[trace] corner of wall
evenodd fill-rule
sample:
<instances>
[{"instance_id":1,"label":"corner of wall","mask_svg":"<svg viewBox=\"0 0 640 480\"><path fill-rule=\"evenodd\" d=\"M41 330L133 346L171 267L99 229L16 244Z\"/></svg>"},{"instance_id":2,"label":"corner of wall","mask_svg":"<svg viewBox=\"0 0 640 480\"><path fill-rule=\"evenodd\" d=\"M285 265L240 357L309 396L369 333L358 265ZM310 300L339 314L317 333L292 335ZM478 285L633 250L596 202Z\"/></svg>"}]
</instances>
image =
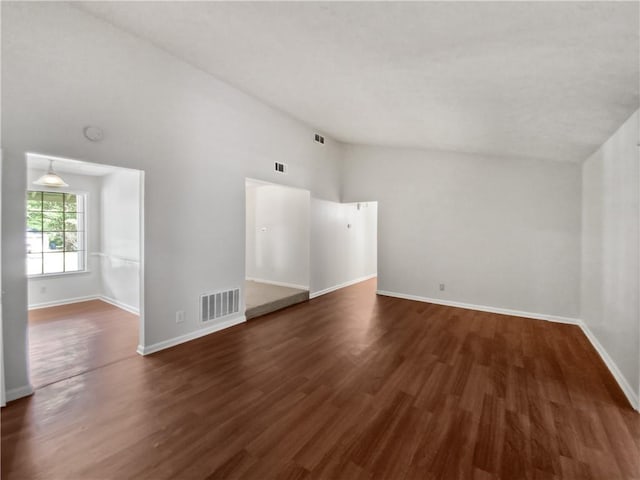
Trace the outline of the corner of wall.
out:
<instances>
[{"instance_id":1,"label":"corner of wall","mask_svg":"<svg viewBox=\"0 0 640 480\"><path fill-rule=\"evenodd\" d=\"M31 384L27 384L20 387L18 387L7 390L5 395L7 403L25 397L32 395L35 392Z\"/></svg>"},{"instance_id":2,"label":"corner of wall","mask_svg":"<svg viewBox=\"0 0 640 480\"><path fill-rule=\"evenodd\" d=\"M640 171L638 164L640 153L640 133L638 129L640 110L636 110L604 143L581 163L580 308L581 328L617 382L634 409L640 410L640 313L637 301L640 296L640 213ZM616 300L617 296L607 285L611 285L611 276L615 276L617 284L631 285L635 282L637 286L636 303L623 304ZM636 252L637 262L634 267L628 268L628 256L623 260L610 252L619 250L621 243L628 252ZM635 343L636 366L629 362L629 351L635 347L630 341ZM633 329L637 329L638 339L633 338ZM637 238L633 240L634 232Z\"/></svg>"},{"instance_id":3,"label":"corner of wall","mask_svg":"<svg viewBox=\"0 0 640 480\"><path fill-rule=\"evenodd\" d=\"M579 326L596 351L599 355L625 395L633 409L640 412L640 391L637 395L631 386L616 364L594 334L584 322L580 320Z\"/></svg>"}]
</instances>

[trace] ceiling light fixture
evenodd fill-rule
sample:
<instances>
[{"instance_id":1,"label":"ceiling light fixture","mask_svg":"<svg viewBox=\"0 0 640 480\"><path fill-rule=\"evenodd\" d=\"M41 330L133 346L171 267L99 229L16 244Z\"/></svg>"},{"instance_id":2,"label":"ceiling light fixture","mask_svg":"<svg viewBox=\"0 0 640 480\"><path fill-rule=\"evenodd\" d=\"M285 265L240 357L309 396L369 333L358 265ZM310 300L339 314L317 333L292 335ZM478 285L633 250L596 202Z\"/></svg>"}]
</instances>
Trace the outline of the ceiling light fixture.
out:
<instances>
[{"instance_id":1,"label":"ceiling light fixture","mask_svg":"<svg viewBox=\"0 0 640 480\"><path fill-rule=\"evenodd\" d=\"M69 185L54 171L53 166L53 160L50 160L48 172L33 182L36 185L50 187L68 187Z\"/></svg>"}]
</instances>

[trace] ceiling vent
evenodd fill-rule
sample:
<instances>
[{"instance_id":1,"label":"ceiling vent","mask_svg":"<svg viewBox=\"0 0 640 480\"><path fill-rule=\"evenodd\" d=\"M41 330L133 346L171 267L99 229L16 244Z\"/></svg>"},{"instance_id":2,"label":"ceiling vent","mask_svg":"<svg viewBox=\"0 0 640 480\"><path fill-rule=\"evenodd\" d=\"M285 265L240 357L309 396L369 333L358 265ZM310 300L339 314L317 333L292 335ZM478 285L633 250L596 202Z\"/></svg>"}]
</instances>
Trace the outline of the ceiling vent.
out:
<instances>
[{"instance_id":1,"label":"ceiling vent","mask_svg":"<svg viewBox=\"0 0 640 480\"><path fill-rule=\"evenodd\" d=\"M239 312L240 304L240 289L233 289L226 291L218 292L210 294L202 295L200 303L201 307L200 317L202 322L206 322L230 315Z\"/></svg>"},{"instance_id":2,"label":"ceiling vent","mask_svg":"<svg viewBox=\"0 0 640 480\"><path fill-rule=\"evenodd\" d=\"M275 171L279 173L286 174L288 169L286 164L279 162L275 162Z\"/></svg>"},{"instance_id":3,"label":"ceiling vent","mask_svg":"<svg viewBox=\"0 0 640 480\"><path fill-rule=\"evenodd\" d=\"M320 144L324 145L325 141L325 138L322 136L316 133L314 138L316 143L320 143Z\"/></svg>"}]
</instances>

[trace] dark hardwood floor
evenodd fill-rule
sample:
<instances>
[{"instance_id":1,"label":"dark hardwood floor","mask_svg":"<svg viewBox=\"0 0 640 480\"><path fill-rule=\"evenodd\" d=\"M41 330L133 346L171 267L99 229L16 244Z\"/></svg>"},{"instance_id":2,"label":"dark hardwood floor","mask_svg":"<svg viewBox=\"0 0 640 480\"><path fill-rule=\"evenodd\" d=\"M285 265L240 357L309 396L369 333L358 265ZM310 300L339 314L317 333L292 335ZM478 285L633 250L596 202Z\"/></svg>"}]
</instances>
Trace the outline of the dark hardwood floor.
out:
<instances>
[{"instance_id":1,"label":"dark hardwood floor","mask_svg":"<svg viewBox=\"0 0 640 480\"><path fill-rule=\"evenodd\" d=\"M79 303L33 310L29 311L29 346L31 381L35 389L108 364L129 357L136 356L139 333L139 317L98 299Z\"/></svg>"},{"instance_id":2,"label":"dark hardwood floor","mask_svg":"<svg viewBox=\"0 0 640 480\"><path fill-rule=\"evenodd\" d=\"M39 389L33 397L14 402L2 411L2 478L97 479L108 478L177 479L321 479L599 479L606 480L640 478L640 415L633 411L599 357L578 327L375 296L375 281L368 281L145 358L129 357Z\"/></svg>"}]
</instances>

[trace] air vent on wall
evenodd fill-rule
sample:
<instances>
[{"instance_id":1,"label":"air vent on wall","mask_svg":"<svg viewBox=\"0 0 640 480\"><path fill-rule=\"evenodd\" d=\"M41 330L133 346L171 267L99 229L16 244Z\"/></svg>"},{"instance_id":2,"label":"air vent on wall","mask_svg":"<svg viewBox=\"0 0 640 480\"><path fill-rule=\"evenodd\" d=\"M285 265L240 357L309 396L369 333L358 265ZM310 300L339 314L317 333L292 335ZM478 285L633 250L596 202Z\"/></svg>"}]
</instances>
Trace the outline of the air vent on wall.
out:
<instances>
[{"instance_id":1,"label":"air vent on wall","mask_svg":"<svg viewBox=\"0 0 640 480\"><path fill-rule=\"evenodd\" d=\"M240 289L227 290L229 291L218 292L206 295L202 295L200 303L201 307L201 321L205 322L226 316L238 312L240 307Z\"/></svg>"},{"instance_id":2,"label":"air vent on wall","mask_svg":"<svg viewBox=\"0 0 640 480\"><path fill-rule=\"evenodd\" d=\"M279 162L275 162L275 170L276 172L286 174L287 172L287 165L283 163Z\"/></svg>"},{"instance_id":3,"label":"air vent on wall","mask_svg":"<svg viewBox=\"0 0 640 480\"><path fill-rule=\"evenodd\" d=\"M325 138L322 136L318 134L315 134L315 142L322 144L326 143L325 142Z\"/></svg>"}]
</instances>

